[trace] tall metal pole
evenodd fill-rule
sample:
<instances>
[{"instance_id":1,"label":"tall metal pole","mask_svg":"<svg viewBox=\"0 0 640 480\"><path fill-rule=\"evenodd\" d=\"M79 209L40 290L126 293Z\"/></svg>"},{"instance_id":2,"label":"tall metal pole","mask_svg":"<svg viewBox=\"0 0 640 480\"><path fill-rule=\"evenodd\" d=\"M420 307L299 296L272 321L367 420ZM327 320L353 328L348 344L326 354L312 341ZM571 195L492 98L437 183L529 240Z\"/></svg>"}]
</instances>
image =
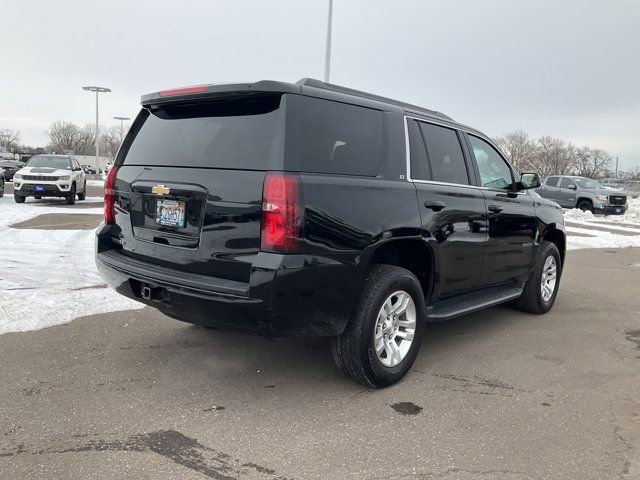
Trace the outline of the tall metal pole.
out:
<instances>
[{"instance_id":1,"label":"tall metal pole","mask_svg":"<svg viewBox=\"0 0 640 480\"><path fill-rule=\"evenodd\" d=\"M95 92L96 96L96 174L99 169L99 144L100 140L99 119L99 101L98 99L99 93L107 93L112 91L108 88L104 87L92 86L83 86L83 90Z\"/></svg>"},{"instance_id":2,"label":"tall metal pole","mask_svg":"<svg viewBox=\"0 0 640 480\"><path fill-rule=\"evenodd\" d=\"M329 0L329 5L327 26L326 45L325 60L325 64L324 81L329 83L330 77L331 51L332 22L332 10L333 0Z\"/></svg>"},{"instance_id":3,"label":"tall metal pole","mask_svg":"<svg viewBox=\"0 0 640 480\"><path fill-rule=\"evenodd\" d=\"M100 139L99 118L99 102L98 98L100 93L96 90L95 94L96 96L96 174L99 173L99 147Z\"/></svg>"},{"instance_id":4,"label":"tall metal pole","mask_svg":"<svg viewBox=\"0 0 640 480\"><path fill-rule=\"evenodd\" d=\"M122 143L123 142L124 134L123 122L126 120L130 120L130 117L118 116L116 116L112 118L120 121L120 143Z\"/></svg>"}]
</instances>

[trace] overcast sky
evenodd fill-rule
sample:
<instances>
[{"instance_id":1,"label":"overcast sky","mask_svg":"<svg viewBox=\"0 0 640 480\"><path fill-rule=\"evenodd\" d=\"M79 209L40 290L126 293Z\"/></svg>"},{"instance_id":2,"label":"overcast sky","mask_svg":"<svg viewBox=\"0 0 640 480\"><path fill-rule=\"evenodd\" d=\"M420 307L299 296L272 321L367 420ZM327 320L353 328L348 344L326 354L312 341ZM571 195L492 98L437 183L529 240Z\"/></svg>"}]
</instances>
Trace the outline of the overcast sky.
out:
<instances>
[{"instance_id":1,"label":"overcast sky","mask_svg":"<svg viewBox=\"0 0 640 480\"><path fill-rule=\"evenodd\" d=\"M546 134L608 150L626 169L640 165L640 0L553 0L519 1L335 0L331 82L434 108L494 136L519 128L535 136ZM268 79L296 82L301 77L323 78L327 0L149 0L66 1L0 0L0 127L19 129L22 143L34 146L47 144L45 129L54 120L67 120L82 124L95 122L94 98L81 85L102 85L114 91L101 97L101 124L115 124L114 115L135 116L141 94L175 86Z\"/></svg>"}]
</instances>

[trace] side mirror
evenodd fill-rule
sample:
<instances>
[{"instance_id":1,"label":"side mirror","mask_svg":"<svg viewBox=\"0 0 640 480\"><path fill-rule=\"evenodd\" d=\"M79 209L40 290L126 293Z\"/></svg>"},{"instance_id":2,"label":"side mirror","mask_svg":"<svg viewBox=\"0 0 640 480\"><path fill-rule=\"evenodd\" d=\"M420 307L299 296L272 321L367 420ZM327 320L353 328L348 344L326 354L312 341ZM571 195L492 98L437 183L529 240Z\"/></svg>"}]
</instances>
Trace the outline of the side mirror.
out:
<instances>
[{"instance_id":1,"label":"side mirror","mask_svg":"<svg viewBox=\"0 0 640 480\"><path fill-rule=\"evenodd\" d=\"M521 176L520 183L521 189L525 190L528 189L533 189L541 187L541 181L539 175L536 173L523 173Z\"/></svg>"},{"instance_id":2,"label":"side mirror","mask_svg":"<svg viewBox=\"0 0 640 480\"><path fill-rule=\"evenodd\" d=\"M571 184L567 187L572 190L577 190L577 186L575 184Z\"/></svg>"}]
</instances>

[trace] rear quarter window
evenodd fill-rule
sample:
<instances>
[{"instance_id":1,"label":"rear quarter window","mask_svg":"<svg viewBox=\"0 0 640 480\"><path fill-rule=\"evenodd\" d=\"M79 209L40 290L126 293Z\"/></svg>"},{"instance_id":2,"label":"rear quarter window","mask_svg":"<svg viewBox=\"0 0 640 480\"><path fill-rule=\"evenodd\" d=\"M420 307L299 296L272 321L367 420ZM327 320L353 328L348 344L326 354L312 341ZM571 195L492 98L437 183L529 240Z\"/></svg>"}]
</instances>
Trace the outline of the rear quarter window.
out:
<instances>
[{"instance_id":1,"label":"rear quarter window","mask_svg":"<svg viewBox=\"0 0 640 480\"><path fill-rule=\"evenodd\" d=\"M383 132L383 113L377 110L354 105L308 97L302 97L300 170L306 172L364 176L377 176L381 159Z\"/></svg>"}]
</instances>

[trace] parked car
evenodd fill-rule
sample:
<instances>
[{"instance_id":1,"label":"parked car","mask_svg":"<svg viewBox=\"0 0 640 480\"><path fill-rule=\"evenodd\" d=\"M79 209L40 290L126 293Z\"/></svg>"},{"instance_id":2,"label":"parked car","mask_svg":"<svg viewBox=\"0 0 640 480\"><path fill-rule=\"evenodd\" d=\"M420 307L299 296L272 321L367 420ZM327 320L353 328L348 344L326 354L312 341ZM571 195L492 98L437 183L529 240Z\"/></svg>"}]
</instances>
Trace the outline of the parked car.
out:
<instances>
[{"instance_id":1,"label":"parked car","mask_svg":"<svg viewBox=\"0 0 640 480\"><path fill-rule=\"evenodd\" d=\"M4 197L5 187L4 172L2 167L0 167L0 198Z\"/></svg>"},{"instance_id":2,"label":"parked car","mask_svg":"<svg viewBox=\"0 0 640 480\"><path fill-rule=\"evenodd\" d=\"M5 181L9 181L13 179L15 173L19 170L24 167L23 163L17 160L4 159L0 161L0 166L4 172L3 177Z\"/></svg>"},{"instance_id":3,"label":"parked car","mask_svg":"<svg viewBox=\"0 0 640 480\"><path fill-rule=\"evenodd\" d=\"M564 208L578 208L584 211L591 211L595 213L612 214L624 214L628 208L627 194L621 190L613 190L603 186L594 180L588 178L576 176L561 176L547 177L537 192L543 197L554 201Z\"/></svg>"},{"instance_id":4,"label":"parked car","mask_svg":"<svg viewBox=\"0 0 640 480\"><path fill-rule=\"evenodd\" d=\"M94 166L86 165L82 165L82 167L83 171L87 174L96 174L96 169Z\"/></svg>"},{"instance_id":5,"label":"parked car","mask_svg":"<svg viewBox=\"0 0 640 480\"><path fill-rule=\"evenodd\" d=\"M165 91L142 96L142 108L105 182L105 222L97 229L96 262L103 279L119 293L156 308L172 318L201 325L233 327L264 335L331 336L334 361L347 374L368 386L383 387L398 381L411 367L421 345L426 321L435 322L510 301L526 312L545 313L554 305L565 257L565 230L561 207L528 191L540 185L537 174L517 175L488 136L435 111L306 78L296 84L263 81L252 84L206 86Z\"/></svg>"},{"instance_id":6,"label":"parked car","mask_svg":"<svg viewBox=\"0 0 640 480\"><path fill-rule=\"evenodd\" d=\"M27 196L39 199L45 197L61 197L66 198L68 204L75 204L76 195L79 200L86 199L86 180L84 172L76 160L66 155L36 155L29 160L24 168L14 174L14 199L16 203L24 203Z\"/></svg>"}]
</instances>

